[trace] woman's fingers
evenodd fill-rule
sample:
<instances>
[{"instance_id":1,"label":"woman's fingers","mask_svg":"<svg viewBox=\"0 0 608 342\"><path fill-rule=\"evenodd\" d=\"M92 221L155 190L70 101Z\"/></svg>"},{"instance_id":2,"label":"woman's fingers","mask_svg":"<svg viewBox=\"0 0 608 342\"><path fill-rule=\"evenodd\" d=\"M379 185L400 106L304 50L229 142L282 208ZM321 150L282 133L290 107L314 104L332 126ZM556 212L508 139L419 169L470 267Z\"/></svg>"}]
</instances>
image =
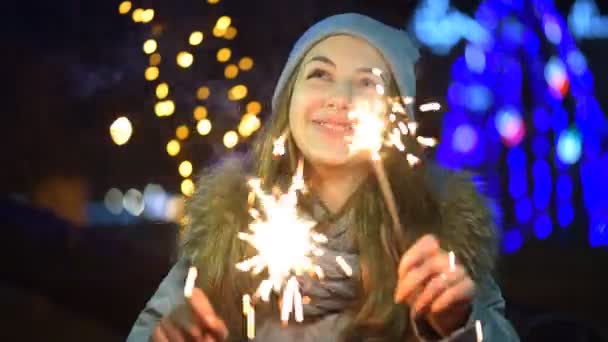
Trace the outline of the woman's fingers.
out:
<instances>
[{"instance_id":1,"label":"woman's fingers","mask_svg":"<svg viewBox=\"0 0 608 342\"><path fill-rule=\"evenodd\" d=\"M449 266L449 261L445 253L439 253L429 257L421 264L417 267L413 268L408 271L399 279L395 294L395 302L401 302L405 301L412 306L414 299L424 288L429 281L436 275L442 273L447 273Z\"/></svg>"},{"instance_id":2,"label":"woman's fingers","mask_svg":"<svg viewBox=\"0 0 608 342\"><path fill-rule=\"evenodd\" d=\"M160 339L157 341L185 342L185 338L182 332L178 326L174 323L173 323L169 317L164 317L159 323L156 329L159 331L159 335Z\"/></svg>"},{"instance_id":3,"label":"woman's fingers","mask_svg":"<svg viewBox=\"0 0 608 342\"><path fill-rule=\"evenodd\" d=\"M459 281L451 286L442 293L431 305L430 310L433 313L438 313L443 311L447 308L457 303L470 302L474 295L475 286L474 283L470 277L462 277Z\"/></svg>"},{"instance_id":4,"label":"woman's fingers","mask_svg":"<svg viewBox=\"0 0 608 342\"><path fill-rule=\"evenodd\" d=\"M454 284L458 283L467 275L461 267L457 267L453 272L443 273L434 276L426 285L423 290L414 301L414 303L411 307L417 314L428 311L433 302L440 297L440 295L447 290Z\"/></svg>"},{"instance_id":5,"label":"woman's fingers","mask_svg":"<svg viewBox=\"0 0 608 342\"><path fill-rule=\"evenodd\" d=\"M440 252L440 248L438 240L433 235L425 235L416 241L413 246L408 249L401 258L398 269L398 277L401 278L417 265L421 263L427 258Z\"/></svg>"},{"instance_id":6,"label":"woman's fingers","mask_svg":"<svg viewBox=\"0 0 608 342\"><path fill-rule=\"evenodd\" d=\"M168 338L160 324L158 324L153 331L152 335L150 340L154 342L169 342L169 338Z\"/></svg>"},{"instance_id":7,"label":"woman's fingers","mask_svg":"<svg viewBox=\"0 0 608 342\"><path fill-rule=\"evenodd\" d=\"M228 336L228 330L225 324L216 314L209 300L202 290L198 288L193 288L192 295L189 300L193 312L198 319L208 331L210 333L218 340L225 340Z\"/></svg>"}]
</instances>

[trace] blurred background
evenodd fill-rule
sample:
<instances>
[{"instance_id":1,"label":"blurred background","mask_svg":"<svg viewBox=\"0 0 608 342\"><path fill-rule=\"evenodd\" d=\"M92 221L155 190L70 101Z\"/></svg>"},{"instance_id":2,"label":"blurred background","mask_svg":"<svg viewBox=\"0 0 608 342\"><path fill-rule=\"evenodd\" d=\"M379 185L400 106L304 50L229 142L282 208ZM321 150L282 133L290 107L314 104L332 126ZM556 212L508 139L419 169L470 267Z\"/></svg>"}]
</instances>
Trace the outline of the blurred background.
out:
<instances>
[{"instance_id":1,"label":"blurred background","mask_svg":"<svg viewBox=\"0 0 608 342\"><path fill-rule=\"evenodd\" d=\"M423 50L417 70L419 134L438 138L441 142L431 155L448 168L474 170L485 193L496 200L502 234L501 257L497 276L508 302L508 315L525 341L608 341L608 280L608 132L608 3L603 0L429 0L251 1L221 0L47 1L35 0L21 3L5 11L2 65L16 79L16 87L3 86L9 100L3 115L0 192L1 257L0 298L4 319L0 333L18 340L123 341L138 314L174 261L176 236L185 200L193 191L196 174L226 155L248 151L249 142L268 118L272 90L293 43L314 22L331 14L356 11L409 31Z\"/></svg>"}]
</instances>

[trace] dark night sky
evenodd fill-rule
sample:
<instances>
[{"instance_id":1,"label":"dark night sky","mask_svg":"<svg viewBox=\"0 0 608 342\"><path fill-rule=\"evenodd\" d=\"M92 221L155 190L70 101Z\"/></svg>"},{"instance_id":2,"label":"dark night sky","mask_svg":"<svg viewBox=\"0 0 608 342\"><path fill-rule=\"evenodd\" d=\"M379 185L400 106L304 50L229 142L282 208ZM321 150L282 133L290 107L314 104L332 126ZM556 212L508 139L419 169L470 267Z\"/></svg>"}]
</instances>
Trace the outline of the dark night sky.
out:
<instances>
[{"instance_id":1,"label":"dark night sky","mask_svg":"<svg viewBox=\"0 0 608 342\"><path fill-rule=\"evenodd\" d=\"M118 1L36 0L18 3L15 15L5 20L11 34L7 42L9 53L2 56L4 66L16 75L15 104L6 108L3 139L5 147L2 162L6 170L2 191L24 191L43 175L51 173L83 174L91 180L95 198L111 186L141 188L149 181L160 182L175 192L179 179L176 160L167 156L165 146L178 122L174 117L161 123L152 112L153 86L142 77L148 61L140 46L150 33L150 26L136 25L128 18L117 14ZM345 11L358 11L394 25L402 25L410 18L417 1L340 0L286 1L273 0L257 1L222 0L219 5L209 6L202 0L181 0L177 1L135 1L135 6L156 9L155 22L161 23L164 29L159 42L177 50L179 40L195 29L201 29L209 37L209 29L220 14L230 15L239 32L237 38L227 44L236 55L251 55L256 63L254 70L242 79L250 89L251 97L268 106L273 84L295 39L310 25L324 16ZM419 101L429 98L442 98L448 85L450 62L463 51L457 48L447 57L435 57L424 51L419 70ZM603 65L608 53L607 41L579 42L595 75L597 95L606 111L608 106L604 95L608 86L608 68ZM107 128L119 113L127 113L133 124L135 133L127 145L118 147L111 142ZM173 75L186 88L195 80L200 82L223 78L221 69L213 59L211 64L201 63L188 74ZM212 148L201 140L187 150L197 168L209 162ZM452 1L452 5L471 14L480 1ZM427 119L426 126L431 134L437 134L439 117ZM574 1L558 1L558 8L566 14ZM212 55L219 46L209 45L209 53L201 52L202 59ZM597 0L603 14L608 14L608 5ZM226 121L236 126L233 118ZM219 142L222 137L210 137ZM189 111L181 117L192 116Z\"/></svg>"}]
</instances>

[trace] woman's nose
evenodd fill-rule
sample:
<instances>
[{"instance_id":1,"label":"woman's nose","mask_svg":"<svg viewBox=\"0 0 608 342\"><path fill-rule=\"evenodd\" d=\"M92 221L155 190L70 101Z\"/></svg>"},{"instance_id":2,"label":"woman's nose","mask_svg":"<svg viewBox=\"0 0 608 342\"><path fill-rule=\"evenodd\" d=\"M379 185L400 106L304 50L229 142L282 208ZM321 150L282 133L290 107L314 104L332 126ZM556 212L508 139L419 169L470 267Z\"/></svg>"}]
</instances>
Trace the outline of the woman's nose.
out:
<instances>
[{"instance_id":1,"label":"woman's nose","mask_svg":"<svg viewBox=\"0 0 608 342\"><path fill-rule=\"evenodd\" d=\"M353 98L353 94L352 87L349 83L345 82L336 82L328 93L327 106L333 108L337 110L349 110L351 106Z\"/></svg>"}]
</instances>

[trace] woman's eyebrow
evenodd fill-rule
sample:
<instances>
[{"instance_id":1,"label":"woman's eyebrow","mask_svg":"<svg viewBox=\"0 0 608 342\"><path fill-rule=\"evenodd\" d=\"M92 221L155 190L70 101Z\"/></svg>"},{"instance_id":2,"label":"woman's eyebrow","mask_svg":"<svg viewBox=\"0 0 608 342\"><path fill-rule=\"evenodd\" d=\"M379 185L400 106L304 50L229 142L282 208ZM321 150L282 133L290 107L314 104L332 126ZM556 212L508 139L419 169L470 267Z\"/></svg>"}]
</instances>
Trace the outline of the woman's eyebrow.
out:
<instances>
[{"instance_id":1,"label":"woman's eyebrow","mask_svg":"<svg viewBox=\"0 0 608 342\"><path fill-rule=\"evenodd\" d=\"M388 80L385 72L378 72L375 70L381 70L377 68L361 67L359 68L357 68L356 71L362 73L369 73L377 76L381 78L385 84L388 84Z\"/></svg>"},{"instance_id":2,"label":"woman's eyebrow","mask_svg":"<svg viewBox=\"0 0 608 342\"><path fill-rule=\"evenodd\" d=\"M323 56L315 56L313 57L304 64L307 64L314 61L318 61L323 63L328 64L334 67L336 67L336 65L332 60L327 57Z\"/></svg>"}]
</instances>

